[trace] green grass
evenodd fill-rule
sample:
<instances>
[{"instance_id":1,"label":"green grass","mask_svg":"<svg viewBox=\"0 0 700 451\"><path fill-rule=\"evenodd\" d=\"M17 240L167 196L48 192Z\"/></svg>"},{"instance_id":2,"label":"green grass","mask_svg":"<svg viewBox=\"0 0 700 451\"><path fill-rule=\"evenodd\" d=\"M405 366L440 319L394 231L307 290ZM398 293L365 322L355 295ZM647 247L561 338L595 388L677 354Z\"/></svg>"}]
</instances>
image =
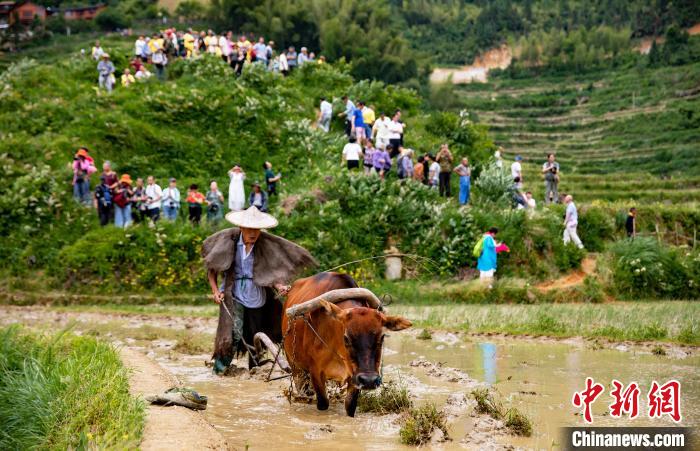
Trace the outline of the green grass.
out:
<instances>
[{"instance_id":1,"label":"green grass","mask_svg":"<svg viewBox=\"0 0 700 451\"><path fill-rule=\"evenodd\" d=\"M76 337L65 331L54 335L42 335L26 332L16 326L0 330L0 432L0 449L73 449L136 448L140 442L144 424L145 413L143 403L130 396L128 389L128 375L115 350L109 345L88 337Z\"/></svg>"},{"instance_id":2,"label":"green grass","mask_svg":"<svg viewBox=\"0 0 700 451\"><path fill-rule=\"evenodd\" d=\"M358 408L360 412L369 412L381 415L403 412L409 409L413 406L408 389L406 387L390 381L391 382L384 382L381 387L374 391L363 391L360 395L358 402Z\"/></svg>"},{"instance_id":3,"label":"green grass","mask_svg":"<svg viewBox=\"0 0 700 451\"><path fill-rule=\"evenodd\" d=\"M477 333L502 333L516 335L528 335L562 337L606 338L615 341L663 341L696 345L700 343L700 303L689 301L655 301L651 302L622 302L599 304L481 305L411 305L397 304L391 307L392 314L404 315L412 320L415 328L425 327Z\"/></svg>"}]
</instances>

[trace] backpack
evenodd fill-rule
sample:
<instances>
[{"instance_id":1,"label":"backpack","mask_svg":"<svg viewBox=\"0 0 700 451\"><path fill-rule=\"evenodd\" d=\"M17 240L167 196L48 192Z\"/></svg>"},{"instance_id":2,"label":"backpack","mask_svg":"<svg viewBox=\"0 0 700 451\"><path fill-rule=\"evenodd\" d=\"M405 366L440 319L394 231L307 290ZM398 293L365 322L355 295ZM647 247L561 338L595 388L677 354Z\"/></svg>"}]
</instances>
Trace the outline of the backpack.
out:
<instances>
[{"instance_id":1,"label":"backpack","mask_svg":"<svg viewBox=\"0 0 700 451\"><path fill-rule=\"evenodd\" d=\"M483 252L483 247L485 238L485 234L477 241L473 248L473 252L472 253L475 258L479 258Z\"/></svg>"},{"instance_id":2,"label":"backpack","mask_svg":"<svg viewBox=\"0 0 700 451\"><path fill-rule=\"evenodd\" d=\"M128 205L129 201L123 190L120 189L115 195L114 198L114 203L121 208L123 208L127 205Z\"/></svg>"},{"instance_id":3,"label":"backpack","mask_svg":"<svg viewBox=\"0 0 700 451\"><path fill-rule=\"evenodd\" d=\"M110 207L112 203L112 197L109 188L106 187L102 185L101 185L96 189L100 190L96 194L97 196L100 200L101 205L105 207Z\"/></svg>"}]
</instances>

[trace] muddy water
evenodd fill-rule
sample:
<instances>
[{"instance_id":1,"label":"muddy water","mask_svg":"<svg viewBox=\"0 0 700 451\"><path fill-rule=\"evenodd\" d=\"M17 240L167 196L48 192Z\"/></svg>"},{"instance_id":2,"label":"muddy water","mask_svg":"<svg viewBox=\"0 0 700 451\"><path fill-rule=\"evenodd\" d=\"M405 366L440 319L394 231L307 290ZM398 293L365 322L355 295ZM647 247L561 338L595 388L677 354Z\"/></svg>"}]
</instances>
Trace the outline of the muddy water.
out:
<instances>
[{"instance_id":1,"label":"muddy water","mask_svg":"<svg viewBox=\"0 0 700 451\"><path fill-rule=\"evenodd\" d=\"M481 383L494 386L503 397L506 405L516 406L530 417L533 423L533 436L528 438L487 434L489 444L499 448L506 445L530 449L550 449L560 443L559 427L585 424L570 402L573 392L582 390L586 375L609 387L613 377L625 383L636 381L642 389L641 416L631 422L606 416L609 389L594 405L594 425L671 425L668 420L649 420L646 416L646 394L653 379L662 382L674 378L682 382L683 426L700 426L700 375L700 359L697 355L682 359L656 356L646 353L608 349L600 350L555 342L529 342L505 339L464 341L456 337L443 335L443 340L420 341L411 336L396 333L387 340L384 372L386 380L398 380L407 385L417 403L432 401L442 406L450 394L470 392L474 384L449 382L446 378L427 376L425 369L409 366L412 360L422 358L462 370ZM278 381L267 384L259 381L215 377L202 367L202 356L180 359L176 362L163 358L160 362L178 375L189 385L210 396L210 405L205 414L236 448L267 449L326 449L342 450L359 449L377 450L410 448L399 445L397 417L358 413L354 419L346 417L341 402L332 403L328 412L317 411L314 405L298 404L289 405L281 390L289 383ZM465 411L459 416L451 418L450 431L454 441L432 446L437 449L483 449L486 443L459 443L471 430L475 420Z\"/></svg>"},{"instance_id":2,"label":"muddy water","mask_svg":"<svg viewBox=\"0 0 700 451\"><path fill-rule=\"evenodd\" d=\"M573 391L582 390L587 375L607 386L608 390L594 405L594 425L669 425L669 420L651 422L646 416L646 394L653 379L662 382L675 378L682 383L682 426L700 427L700 356L694 348L691 355L683 358L684 350L667 347L670 356L656 356L640 347L593 350L587 342L530 341L521 339L464 338L437 332L432 340L416 340L414 332L393 333L385 343L384 379L398 381L408 387L417 404L431 401L442 407L450 397L470 392L476 384L492 385L502 395L506 406L514 405L529 416L533 424L533 436L526 439L489 431L482 423L477 424L484 442L459 443L469 434L472 439L475 420L469 410L450 409L450 432L454 441L432 446L438 449L485 449L509 445L529 449L549 449L559 442L559 427L584 424L570 402ZM98 329L101 337L112 340L117 344L141 349L174 373L185 383L210 397L209 407L204 414L226 437L236 449L278 449L412 449L400 446L396 416L378 416L360 413L354 418L346 418L342 404L335 401L327 412L318 412L314 405L288 403L282 392L289 382L279 381L268 383L240 378L215 376L203 365L208 355L188 356L172 351L177 338L173 332L189 329L196 336L211 337L217 324L214 318L198 319L171 317L157 318L139 315L108 315L92 313L63 313L37 308L0 308L0 325L21 322L42 330L61 328L76 321L73 331L77 333ZM625 383L637 382L642 389L640 418L630 421L606 417L610 383L613 377ZM423 359L461 370L469 375L469 382L449 382L449 377L430 376L426 368L410 366L410 361Z\"/></svg>"}]
</instances>

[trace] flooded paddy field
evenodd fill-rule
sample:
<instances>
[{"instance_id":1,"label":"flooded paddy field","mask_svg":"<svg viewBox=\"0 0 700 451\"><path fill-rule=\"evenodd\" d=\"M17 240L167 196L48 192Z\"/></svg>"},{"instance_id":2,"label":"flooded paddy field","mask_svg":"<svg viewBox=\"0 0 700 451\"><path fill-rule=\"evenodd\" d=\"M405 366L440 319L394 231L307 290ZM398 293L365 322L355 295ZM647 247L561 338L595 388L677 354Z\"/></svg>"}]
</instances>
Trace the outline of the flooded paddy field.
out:
<instances>
[{"instance_id":1,"label":"flooded paddy field","mask_svg":"<svg viewBox=\"0 0 700 451\"><path fill-rule=\"evenodd\" d=\"M392 333L386 340L383 367L383 378L407 387L416 405L432 402L447 412L451 441L431 444L434 449L502 449L506 448L543 449L557 448L560 442L559 427L585 425L579 411L570 404L573 393L582 390L587 376L606 386L606 392L593 404L594 426L622 426L675 425L668 419L649 420L646 415L646 394L653 380L663 383L674 378L682 383L682 426L700 427L700 355L694 347L666 347L663 352L652 353L650 347L624 344L603 347L584 340L517 339L493 336L474 336L435 332L429 340L417 339L419 330ZM315 404L289 403L282 391L289 386L289 379L268 382L247 375L232 377L215 377L205 363L209 356L206 343L212 343L216 319L93 313L65 312L36 308L2 308L2 324L19 322L39 329L72 327L74 332L99 335L118 345L140 350L177 376L182 383L210 397L205 418L219 430L235 449L273 449L411 449L400 444L398 414L378 415L358 412L355 418L346 417L341 401L332 402L328 411L317 411ZM514 436L499 428L497 424L473 413L474 403L468 395L475 387L494 387L507 407L516 407L530 418L533 428L532 437ZM614 378L626 384L637 382L641 388L641 415L633 420L608 417L609 389Z\"/></svg>"}]
</instances>

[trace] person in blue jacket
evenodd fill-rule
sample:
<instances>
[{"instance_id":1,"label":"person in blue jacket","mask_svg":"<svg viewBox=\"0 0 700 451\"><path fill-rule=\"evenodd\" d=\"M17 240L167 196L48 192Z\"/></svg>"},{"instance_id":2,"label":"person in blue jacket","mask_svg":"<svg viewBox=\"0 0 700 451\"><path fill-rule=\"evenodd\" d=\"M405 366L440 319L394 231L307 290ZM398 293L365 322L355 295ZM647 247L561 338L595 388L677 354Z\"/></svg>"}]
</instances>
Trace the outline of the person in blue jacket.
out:
<instances>
[{"instance_id":1,"label":"person in blue jacket","mask_svg":"<svg viewBox=\"0 0 700 451\"><path fill-rule=\"evenodd\" d=\"M492 226L488 231L483 238L482 250L477 262L477 268L480 272L480 280L491 287L493 282L494 275L497 268L497 245L495 238L498 232L498 228Z\"/></svg>"}]
</instances>

